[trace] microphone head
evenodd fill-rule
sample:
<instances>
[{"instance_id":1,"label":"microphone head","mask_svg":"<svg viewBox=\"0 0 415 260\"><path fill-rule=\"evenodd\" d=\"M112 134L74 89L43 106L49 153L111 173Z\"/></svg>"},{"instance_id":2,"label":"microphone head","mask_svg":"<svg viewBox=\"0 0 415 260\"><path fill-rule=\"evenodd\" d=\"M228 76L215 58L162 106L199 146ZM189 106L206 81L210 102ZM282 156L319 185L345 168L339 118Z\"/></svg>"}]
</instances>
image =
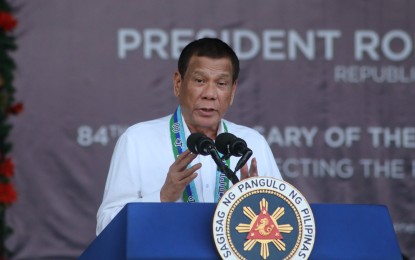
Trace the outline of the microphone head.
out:
<instances>
[{"instance_id":1,"label":"microphone head","mask_svg":"<svg viewBox=\"0 0 415 260\"><path fill-rule=\"evenodd\" d=\"M229 154L238 157L244 155L247 149L247 145L245 141L243 139L239 138L234 135L230 133L223 133L218 135L215 142L217 150L223 154L225 155Z\"/></svg>"},{"instance_id":2,"label":"microphone head","mask_svg":"<svg viewBox=\"0 0 415 260\"><path fill-rule=\"evenodd\" d=\"M226 132L218 135L215 140L215 144L217 149L221 154L226 155L231 154L230 150L230 146L233 140L237 138L236 136L230 133L226 133Z\"/></svg>"},{"instance_id":3,"label":"microphone head","mask_svg":"<svg viewBox=\"0 0 415 260\"><path fill-rule=\"evenodd\" d=\"M214 147L214 143L212 139L201 133L193 133L188 137L187 142L188 149L192 152L192 153L204 155L209 155L210 153L210 147Z\"/></svg>"},{"instance_id":4,"label":"microphone head","mask_svg":"<svg viewBox=\"0 0 415 260\"><path fill-rule=\"evenodd\" d=\"M233 156L242 156L249 150L247 146L247 144L243 139L236 137L232 142L230 146L230 151Z\"/></svg>"}]
</instances>

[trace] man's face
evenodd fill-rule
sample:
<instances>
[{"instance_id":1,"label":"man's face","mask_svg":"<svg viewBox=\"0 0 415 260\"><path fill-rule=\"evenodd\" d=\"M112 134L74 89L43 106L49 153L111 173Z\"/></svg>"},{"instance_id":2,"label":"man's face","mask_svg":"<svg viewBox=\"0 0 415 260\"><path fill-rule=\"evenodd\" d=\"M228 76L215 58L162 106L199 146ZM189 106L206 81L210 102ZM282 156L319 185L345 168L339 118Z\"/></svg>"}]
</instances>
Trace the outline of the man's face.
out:
<instances>
[{"instance_id":1,"label":"man's face","mask_svg":"<svg viewBox=\"0 0 415 260\"><path fill-rule=\"evenodd\" d=\"M174 76L174 94L178 97L180 105L182 109L183 116L191 132L203 132L207 135L215 138L219 123L232 103L237 84L232 82L232 74L233 70L231 61L227 58L216 59L205 57L192 56L189 62L185 75L181 75L177 71Z\"/></svg>"}]
</instances>

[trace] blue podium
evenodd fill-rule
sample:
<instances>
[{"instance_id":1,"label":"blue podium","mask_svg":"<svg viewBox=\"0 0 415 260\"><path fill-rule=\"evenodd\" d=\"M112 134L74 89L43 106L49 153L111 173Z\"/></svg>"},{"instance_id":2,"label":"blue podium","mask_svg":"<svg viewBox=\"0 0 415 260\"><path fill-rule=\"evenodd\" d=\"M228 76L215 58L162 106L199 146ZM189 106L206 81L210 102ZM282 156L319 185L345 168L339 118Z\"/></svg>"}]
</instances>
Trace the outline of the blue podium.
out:
<instances>
[{"instance_id":1,"label":"blue podium","mask_svg":"<svg viewBox=\"0 0 415 260\"><path fill-rule=\"evenodd\" d=\"M212 220L216 205L212 203L198 203L194 204L176 203L131 203L126 206L91 244L79 258L83 260L96 259L127 260L140 259L220 259L214 244L212 232ZM310 259L389 259L402 259L399 247L388 210L385 206L377 205L321 204L311 204L316 224L316 239Z\"/></svg>"}]
</instances>

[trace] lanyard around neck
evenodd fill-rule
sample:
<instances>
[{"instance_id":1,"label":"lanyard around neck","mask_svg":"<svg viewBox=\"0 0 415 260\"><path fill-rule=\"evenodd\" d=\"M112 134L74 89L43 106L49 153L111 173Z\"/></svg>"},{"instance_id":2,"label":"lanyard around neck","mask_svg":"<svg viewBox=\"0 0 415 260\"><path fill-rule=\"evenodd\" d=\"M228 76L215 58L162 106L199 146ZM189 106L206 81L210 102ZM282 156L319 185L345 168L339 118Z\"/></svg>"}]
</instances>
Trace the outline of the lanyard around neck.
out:
<instances>
[{"instance_id":1,"label":"lanyard around neck","mask_svg":"<svg viewBox=\"0 0 415 260\"><path fill-rule=\"evenodd\" d=\"M170 132L173 151L175 159L183 152L187 150L186 140L180 106L179 105L175 112L172 116L170 120ZM217 168L216 173L215 198L215 202L218 202L219 200L229 187L229 181L223 173ZM199 202L199 200L194 181L187 185L183 193L183 201L191 203ZM224 121L223 123L224 131L227 132L227 127ZM229 168L230 164L230 161L228 158L225 163ZM190 163L187 168L191 167Z\"/></svg>"}]
</instances>

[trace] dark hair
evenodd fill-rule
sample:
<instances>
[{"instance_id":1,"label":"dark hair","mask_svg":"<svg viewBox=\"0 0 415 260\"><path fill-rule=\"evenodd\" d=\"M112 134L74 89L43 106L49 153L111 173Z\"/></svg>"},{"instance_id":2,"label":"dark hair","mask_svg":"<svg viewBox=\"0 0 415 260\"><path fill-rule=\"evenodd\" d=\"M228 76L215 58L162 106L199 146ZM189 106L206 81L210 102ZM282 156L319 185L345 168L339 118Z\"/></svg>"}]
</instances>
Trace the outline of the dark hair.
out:
<instances>
[{"instance_id":1,"label":"dark hair","mask_svg":"<svg viewBox=\"0 0 415 260\"><path fill-rule=\"evenodd\" d=\"M188 66L189 61L192 56L204 57L215 58L230 58L232 65L232 79L234 83L237 79L239 74L239 62L238 58L232 48L227 44L221 40L216 38L203 38L194 41L188 44L182 51L179 58L178 63L178 69L181 76L184 77L186 71Z\"/></svg>"}]
</instances>

